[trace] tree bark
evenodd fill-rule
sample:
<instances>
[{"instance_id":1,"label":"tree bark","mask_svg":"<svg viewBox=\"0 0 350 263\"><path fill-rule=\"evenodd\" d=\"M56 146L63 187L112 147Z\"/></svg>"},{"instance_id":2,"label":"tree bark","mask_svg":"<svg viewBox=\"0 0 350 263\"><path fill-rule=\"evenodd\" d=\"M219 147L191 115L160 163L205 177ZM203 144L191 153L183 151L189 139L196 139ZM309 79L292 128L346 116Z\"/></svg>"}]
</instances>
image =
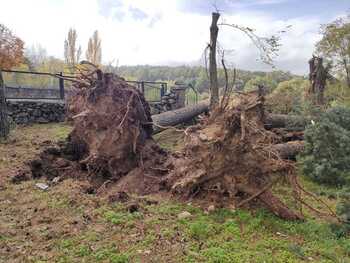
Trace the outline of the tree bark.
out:
<instances>
[{"instance_id":1,"label":"tree bark","mask_svg":"<svg viewBox=\"0 0 350 263\"><path fill-rule=\"evenodd\" d=\"M206 112L209 108L208 101L202 101L195 105L190 106L175 110L171 111L168 111L160 114L154 115L152 117L154 125L153 130L154 128L154 133L157 133L161 131L170 126L174 126L190 120L202 113Z\"/></svg>"},{"instance_id":2,"label":"tree bark","mask_svg":"<svg viewBox=\"0 0 350 263\"><path fill-rule=\"evenodd\" d=\"M267 148L277 153L281 159L295 159L297 155L303 151L304 149L304 142L302 141L292 141L290 142L278 144L273 145Z\"/></svg>"},{"instance_id":3,"label":"tree bark","mask_svg":"<svg viewBox=\"0 0 350 263\"><path fill-rule=\"evenodd\" d=\"M347 61L346 60L345 58L343 61L343 62L346 74L347 87L350 88L350 73Z\"/></svg>"},{"instance_id":4,"label":"tree bark","mask_svg":"<svg viewBox=\"0 0 350 263\"><path fill-rule=\"evenodd\" d=\"M210 35L209 56L209 67L210 89L210 106L211 108L219 103L219 95L218 80L217 73L216 52L216 48L218 33L219 30L217 24L220 14L213 11L212 16L212 23L210 27Z\"/></svg>"},{"instance_id":5,"label":"tree bark","mask_svg":"<svg viewBox=\"0 0 350 263\"><path fill-rule=\"evenodd\" d=\"M154 124L154 129L155 133L157 133L164 129L158 126L167 127L177 125L190 120L200 114L209 111L209 101L202 101L197 104L171 111L168 111L160 114L152 115L152 117ZM266 129L279 128L284 128L289 126L288 131L298 130L299 131L304 129L308 121L309 120L299 116L279 114L266 114L266 118L264 119Z\"/></svg>"},{"instance_id":6,"label":"tree bark","mask_svg":"<svg viewBox=\"0 0 350 263\"><path fill-rule=\"evenodd\" d=\"M267 129L276 128L280 128L291 127L290 130L293 130L293 128L304 129L307 124L308 120L308 119L301 116L294 115L276 114L266 114L265 120L264 121L266 130Z\"/></svg>"},{"instance_id":7,"label":"tree bark","mask_svg":"<svg viewBox=\"0 0 350 263\"><path fill-rule=\"evenodd\" d=\"M5 88L2 76L2 73L0 69L0 138L7 138L7 137L9 133L9 125L7 112L7 108L5 96Z\"/></svg>"},{"instance_id":8,"label":"tree bark","mask_svg":"<svg viewBox=\"0 0 350 263\"><path fill-rule=\"evenodd\" d=\"M311 84L310 94L313 96L313 100L314 104L319 105L324 105L324 91L326 86L326 82L328 73L326 69L324 68L323 63L323 59L315 56L309 61L310 71L310 73L309 77Z\"/></svg>"}]
</instances>

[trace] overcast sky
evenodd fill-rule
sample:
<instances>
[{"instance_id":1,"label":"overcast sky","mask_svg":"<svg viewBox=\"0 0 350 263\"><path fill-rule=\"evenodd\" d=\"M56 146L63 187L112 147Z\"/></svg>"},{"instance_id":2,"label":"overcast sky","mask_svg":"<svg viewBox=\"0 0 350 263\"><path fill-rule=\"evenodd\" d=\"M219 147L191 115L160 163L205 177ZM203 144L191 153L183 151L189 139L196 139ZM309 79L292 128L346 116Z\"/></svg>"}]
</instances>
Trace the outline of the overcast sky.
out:
<instances>
[{"instance_id":1,"label":"overcast sky","mask_svg":"<svg viewBox=\"0 0 350 263\"><path fill-rule=\"evenodd\" d=\"M255 29L257 34L267 36L284 29L287 25L292 25L291 29L282 36L282 46L275 64L278 69L288 70L294 73L303 74L307 72L307 61L311 56L314 49L314 45L320 37L319 33L320 25L331 21L338 17L346 14L350 9L350 0L165 0L14 0L0 0L1 11L0 22L6 25L21 38L25 41L27 47L37 43L46 48L48 54L62 58L64 40L70 27L76 28L78 35L78 40L85 51L87 43L94 30L99 30L102 40L102 56L105 63L119 60L119 65L149 64L154 65L171 65L200 63L203 51L208 42L211 13L215 6L219 9L225 22L248 26ZM269 68L257 60L258 52L246 36L229 28L220 28L219 41L224 48L233 50L230 60L233 65L241 69L256 70L268 70Z\"/></svg>"}]
</instances>

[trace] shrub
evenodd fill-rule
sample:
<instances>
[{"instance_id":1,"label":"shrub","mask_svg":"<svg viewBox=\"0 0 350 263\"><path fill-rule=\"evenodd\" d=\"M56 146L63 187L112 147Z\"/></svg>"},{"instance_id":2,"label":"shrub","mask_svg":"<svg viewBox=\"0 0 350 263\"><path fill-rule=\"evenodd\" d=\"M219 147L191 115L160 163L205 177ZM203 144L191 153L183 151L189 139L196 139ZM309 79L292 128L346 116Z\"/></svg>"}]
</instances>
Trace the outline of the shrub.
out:
<instances>
[{"instance_id":1,"label":"shrub","mask_svg":"<svg viewBox=\"0 0 350 263\"><path fill-rule=\"evenodd\" d=\"M350 189L346 188L339 192L339 200L336 207L336 212L339 217L342 221L340 224L331 224L331 228L333 232L339 238L346 237L350 232Z\"/></svg>"},{"instance_id":2,"label":"shrub","mask_svg":"<svg viewBox=\"0 0 350 263\"><path fill-rule=\"evenodd\" d=\"M305 150L301 157L302 169L303 172L306 176L319 183L337 186L342 186L349 183L350 175L350 109L344 108L334 108L322 115L316 123L307 127L305 131Z\"/></svg>"},{"instance_id":3,"label":"shrub","mask_svg":"<svg viewBox=\"0 0 350 263\"><path fill-rule=\"evenodd\" d=\"M308 81L301 78L296 78L286 81L280 82L277 87L267 98L267 104L269 108L272 112L287 114L292 113L298 113L302 111L304 100L304 93L306 92L308 85Z\"/></svg>"}]
</instances>

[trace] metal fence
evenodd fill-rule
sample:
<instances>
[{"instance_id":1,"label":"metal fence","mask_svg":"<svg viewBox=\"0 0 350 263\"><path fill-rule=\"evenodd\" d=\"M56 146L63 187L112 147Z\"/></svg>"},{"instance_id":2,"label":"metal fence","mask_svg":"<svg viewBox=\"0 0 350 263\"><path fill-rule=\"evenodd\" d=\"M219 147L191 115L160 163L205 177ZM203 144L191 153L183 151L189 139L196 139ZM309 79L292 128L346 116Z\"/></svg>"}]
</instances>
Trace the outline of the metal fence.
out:
<instances>
[{"instance_id":1,"label":"metal fence","mask_svg":"<svg viewBox=\"0 0 350 263\"><path fill-rule=\"evenodd\" d=\"M10 70L1 70L3 74L3 77L6 91L5 95L7 99L50 99L63 100L65 97L65 79L69 81L74 79L74 76L63 75L62 71L61 73L34 72L28 71ZM68 84L66 81L66 85Z\"/></svg>"},{"instance_id":2,"label":"metal fence","mask_svg":"<svg viewBox=\"0 0 350 263\"><path fill-rule=\"evenodd\" d=\"M142 81L125 81L135 86L144 94L145 98L148 102L160 102L162 97L166 94L167 90L167 84L166 82L162 82Z\"/></svg>"},{"instance_id":3,"label":"metal fence","mask_svg":"<svg viewBox=\"0 0 350 263\"><path fill-rule=\"evenodd\" d=\"M63 75L63 73L34 72L30 71L8 70L2 70L3 74L4 82L7 92L6 99L56 99L63 100L65 97L65 91L69 90L75 78L73 75ZM167 82L139 81L125 81L140 90L144 95L147 101L153 103L160 102L162 97L167 91Z\"/></svg>"}]
</instances>

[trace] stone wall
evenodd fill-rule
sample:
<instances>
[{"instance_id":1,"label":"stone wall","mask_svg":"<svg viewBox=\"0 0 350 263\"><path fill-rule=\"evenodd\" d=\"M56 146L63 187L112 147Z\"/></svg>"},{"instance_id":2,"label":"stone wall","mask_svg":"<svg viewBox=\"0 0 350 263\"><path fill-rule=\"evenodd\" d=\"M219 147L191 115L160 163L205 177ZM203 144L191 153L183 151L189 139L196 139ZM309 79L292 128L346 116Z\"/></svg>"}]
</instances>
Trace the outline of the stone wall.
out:
<instances>
[{"instance_id":1,"label":"stone wall","mask_svg":"<svg viewBox=\"0 0 350 263\"><path fill-rule=\"evenodd\" d=\"M64 101L56 100L51 101L49 100L7 100L8 112L10 118L14 123L19 124L43 123L56 122L60 122L64 121L65 117L65 105Z\"/></svg>"}]
</instances>

